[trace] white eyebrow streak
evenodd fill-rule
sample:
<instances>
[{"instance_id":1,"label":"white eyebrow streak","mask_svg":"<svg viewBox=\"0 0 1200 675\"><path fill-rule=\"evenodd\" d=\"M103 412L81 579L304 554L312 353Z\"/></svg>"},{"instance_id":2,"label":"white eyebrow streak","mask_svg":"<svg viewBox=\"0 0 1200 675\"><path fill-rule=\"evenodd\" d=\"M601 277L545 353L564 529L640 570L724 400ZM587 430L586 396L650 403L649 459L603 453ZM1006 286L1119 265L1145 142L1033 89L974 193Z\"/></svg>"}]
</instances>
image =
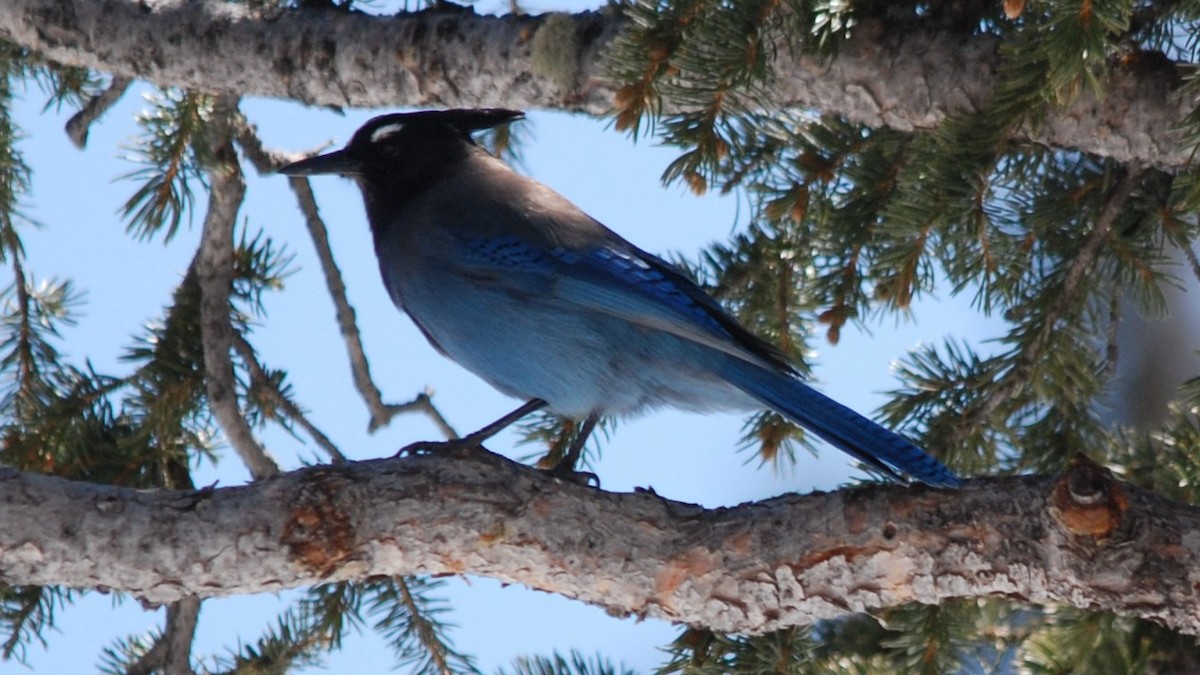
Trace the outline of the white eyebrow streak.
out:
<instances>
[{"instance_id":1,"label":"white eyebrow streak","mask_svg":"<svg viewBox=\"0 0 1200 675\"><path fill-rule=\"evenodd\" d=\"M372 132L370 139L372 143L380 141L383 138L399 131L404 127L403 123L394 123L382 126Z\"/></svg>"}]
</instances>

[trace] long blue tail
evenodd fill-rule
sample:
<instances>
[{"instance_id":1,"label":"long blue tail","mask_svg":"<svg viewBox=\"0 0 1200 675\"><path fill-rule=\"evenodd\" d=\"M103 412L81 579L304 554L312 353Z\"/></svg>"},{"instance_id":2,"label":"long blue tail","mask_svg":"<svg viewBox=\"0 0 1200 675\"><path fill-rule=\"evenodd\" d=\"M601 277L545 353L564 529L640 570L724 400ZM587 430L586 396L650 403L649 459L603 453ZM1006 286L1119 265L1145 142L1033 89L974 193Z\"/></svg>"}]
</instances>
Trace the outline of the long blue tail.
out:
<instances>
[{"instance_id":1,"label":"long blue tail","mask_svg":"<svg viewBox=\"0 0 1200 675\"><path fill-rule=\"evenodd\" d=\"M731 358L726 364L724 375L727 381L781 414L811 431L841 450L896 477L902 472L930 485L952 487L960 486L959 478L939 461L903 437L877 424L806 385L794 377Z\"/></svg>"}]
</instances>

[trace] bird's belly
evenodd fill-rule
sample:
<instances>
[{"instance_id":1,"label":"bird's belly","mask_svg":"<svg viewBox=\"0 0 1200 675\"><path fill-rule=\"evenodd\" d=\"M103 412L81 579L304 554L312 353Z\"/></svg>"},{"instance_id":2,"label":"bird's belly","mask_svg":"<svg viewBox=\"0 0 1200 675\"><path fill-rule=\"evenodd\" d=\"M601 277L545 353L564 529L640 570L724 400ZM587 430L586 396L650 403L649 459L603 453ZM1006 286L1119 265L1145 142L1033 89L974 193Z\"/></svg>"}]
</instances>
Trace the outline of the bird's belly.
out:
<instances>
[{"instance_id":1,"label":"bird's belly","mask_svg":"<svg viewBox=\"0 0 1200 675\"><path fill-rule=\"evenodd\" d=\"M718 358L706 348L655 329L642 327L608 315L580 311L574 307L545 298L516 298L471 281L439 277L436 292L420 282L389 290L430 341L445 354L504 393L524 399L541 398L558 414L578 418L593 413L623 415L662 405L697 410L761 407L740 391L713 375L716 369L700 367L706 359Z\"/></svg>"}]
</instances>

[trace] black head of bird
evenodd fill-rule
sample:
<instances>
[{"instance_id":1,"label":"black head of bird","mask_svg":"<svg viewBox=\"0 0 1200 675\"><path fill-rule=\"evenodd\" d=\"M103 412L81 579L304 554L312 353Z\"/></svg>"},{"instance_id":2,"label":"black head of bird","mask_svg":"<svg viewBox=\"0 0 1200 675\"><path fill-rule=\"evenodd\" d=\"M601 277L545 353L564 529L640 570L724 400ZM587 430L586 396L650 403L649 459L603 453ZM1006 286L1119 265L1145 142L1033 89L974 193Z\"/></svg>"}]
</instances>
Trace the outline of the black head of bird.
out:
<instances>
[{"instance_id":1,"label":"black head of bird","mask_svg":"<svg viewBox=\"0 0 1200 675\"><path fill-rule=\"evenodd\" d=\"M373 224L383 221L382 215L394 212L438 182L472 152L481 152L472 137L473 133L492 128L522 118L524 112L493 108L489 109L457 109L388 114L372 118L358 130L344 148L297 162L281 168L278 173L294 176L337 174L352 178L358 182L366 200L369 218Z\"/></svg>"}]
</instances>

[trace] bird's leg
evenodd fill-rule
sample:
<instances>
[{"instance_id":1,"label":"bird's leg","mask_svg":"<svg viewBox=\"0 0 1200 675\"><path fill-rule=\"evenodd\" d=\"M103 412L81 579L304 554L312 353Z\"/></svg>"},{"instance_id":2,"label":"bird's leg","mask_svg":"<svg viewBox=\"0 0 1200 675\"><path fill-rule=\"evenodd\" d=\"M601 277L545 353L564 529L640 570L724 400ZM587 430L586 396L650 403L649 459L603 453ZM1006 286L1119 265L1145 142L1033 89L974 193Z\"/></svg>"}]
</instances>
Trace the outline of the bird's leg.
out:
<instances>
[{"instance_id":1,"label":"bird's leg","mask_svg":"<svg viewBox=\"0 0 1200 675\"><path fill-rule=\"evenodd\" d=\"M484 427L461 438L437 442L417 442L406 446L397 452L396 456L402 456L416 453L420 451L433 452L446 452L478 447L483 448L482 443L500 432L512 424L531 413L543 408L547 405L546 401L535 398L525 403L516 409Z\"/></svg>"},{"instance_id":2,"label":"bird's leg","mask_svg":"<svg viewBox=\"0 0 1200 675\"><path fill-rule=\"evenodd\" d=\"M479 445L484 441L490 438L524 417L545 407L548 403L541 399L536 398L530 400L513 411L493 422L461 439L465 445Z\"/></svg>"},{"instance_id":3,"label":"bird's leg","mask_svg":"<svg viewBox=\"0 0 1200 675\"><path fill-rule=\"evenodd\" d=\"M600 417L597 413L591 413L584 419L579 428L565 454L548 472L558 477L586 485L594 481L599 488L599 479L595 474L588 472L575 472L575 466L578 462L587 441L598 422Z\"/></svg>"}]
</instances>

